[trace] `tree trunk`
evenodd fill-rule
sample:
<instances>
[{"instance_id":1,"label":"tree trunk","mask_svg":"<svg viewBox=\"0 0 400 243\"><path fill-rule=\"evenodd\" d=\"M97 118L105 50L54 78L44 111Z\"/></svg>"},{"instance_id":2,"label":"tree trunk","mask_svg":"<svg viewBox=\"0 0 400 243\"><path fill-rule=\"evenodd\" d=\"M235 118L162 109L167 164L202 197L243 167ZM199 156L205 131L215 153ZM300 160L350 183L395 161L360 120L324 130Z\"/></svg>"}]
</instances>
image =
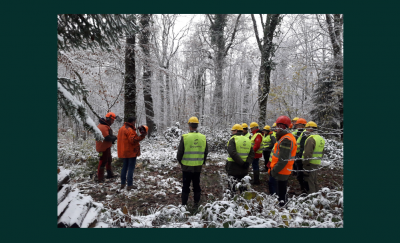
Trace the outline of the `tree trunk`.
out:
<instances>
[{"instance_id":1,"label":"tree trunk","mask_svg":"<svg viewBox=\"0 0 400 243\"><path fill-rule=\"evenodd\" d=\"M165 115L164 108L165 104L164 95L164 83L163 74L160 70L159 72L159 76L160 88L161 103L160 122L159 129L162 129L159 131L163 131L165 127L164 116Z\"/></svg>"},{"instance_id":2,"label":"tree trunk","mask_svg":"<svg viewBox=\"0 0 400 243\"><path fill-rule=\"evenodd\" d=\"M252 84L252 72L250 68L247 68L246 73L246 82L244 96L244 100L243 104L242 113L247 113L249 112L249 110L251 103L249 98L251 86ZM246 114L245 118L246 117L248 120L248 114Z\"/></svg>"},{"instance_id":3,"label":"tree trunk","mask_svg":"<svg viewBox=\"0 0 400 243\"><path fill-rule=\"evenodd\" d=\"M136 117L136 81L135 58L135 54L134 50L135 42L135 36L134 34L126 38L125 59L125 70L124 103L124 121L127 122L129 117Z\"/></svg>"},{"instance_id":4,"label":"tree trunk","mask_svg":"<svg viewBox=\"0 0 400 243\"><path fill-rule=\"evenodd\" d=\"M341 18L340 14L334 14L332 17L330 14L326 14L326 22L328 26L328 31L331 42L333 48L334 60L334 77L333 77L336 82L335 86L339 89L343 89L343 59L341 43L341 36L343 25L343 15ZM343 129L343 92L339 90L338 95L339 110L340 118L340 128ZM333 23L331 22L333 17ZM342 136L343 139L343 133Z\"/></svg>"},{"instance_id":5,"label":"tree trunk","mask_svg":"<svg viewBox=\"0 0 400 243\"><path fill-rule=\"evenodd\" d=\"M280 20L279 18L280 14L268 14L267 17L266 22L262 24L263 28L263 37L262 41L260 40L255 20L253 13L252 15L253 25L259 49L261 53L261 62L259 74L258 96L259 112L259 117L258 122L261 124L266 124L266 119L267 101L270 89L270 74L273 69L273 65L272 58L276 50L273 45L273 39L275 30Z\"/></svg>"},{"instance_id":6,"label":"tree trunk","mask_svg":"<svg viewBox=\"0 0 400 243\"><path fill-rule=\"evenodd\" d=\"M166 74L165 79L166 77L166 91L165 89L166 97L166 106L167 104L166 111L166 125L167 127L171 126L171 108L170 91L170 79L169 74Z\"/></svg>"},{"instance_id":7,"label":"tree trunk","mask_svg":"<svg viewBox=\"0 0 400 243\"><path fill-rule=\"evenodd\" d=\"M154 130L154 118L153 101L151 91L151 79L152 73L150 65L150 49L149 44L150 44L149 40L150 34L149 26L150 22L151 14L141 14L140 22L142 29L140 40L140 44L144 54L145 58L144 57L143 76L143 87L145 107L146 123L149 129L148 133L149 138Z\"/></svg>"}]
</instances>

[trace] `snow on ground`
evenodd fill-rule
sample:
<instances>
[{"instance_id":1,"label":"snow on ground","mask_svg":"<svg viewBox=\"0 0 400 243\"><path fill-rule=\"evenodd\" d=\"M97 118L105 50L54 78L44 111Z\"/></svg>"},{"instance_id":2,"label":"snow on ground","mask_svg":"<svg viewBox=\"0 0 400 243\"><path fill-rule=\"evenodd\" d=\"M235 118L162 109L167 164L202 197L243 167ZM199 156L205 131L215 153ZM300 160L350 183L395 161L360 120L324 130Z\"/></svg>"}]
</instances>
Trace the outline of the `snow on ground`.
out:
<instances>
[{"instance_id":1,"label":"snow on ground","mask_svg":"<svg viewBox=\"0 0 400 243\"><path fill-rule=\"evenodd\" d=\"M94 201L103 203L104 209L100 214L99 221L95 227L148 227L171 228L218 228L223 227L242 228L311 227L318 228L343 227L343 193L339 191L342 179L343 153L343 144L327 138L326 147L326 158L324 163L333 169L326 168L327 172L321 173L321 179L329 181L320 186L326 188L306 197L300 197L297 193L295 176L288 181L288 191L290 200L286 208L278 208L276 197L267 195L266 185L254 186L248 185L248 190L255 193L249 197L237 195L233 198L225 193L227 179L224 167L227 156L227 152L209 152L207 163L203 168L201 176L202 196L201 207L197 210L192 208L192 195L190 196L188 207L179 206L182 183L180 167L176 160L176 148L163 139L141 141L141 155L137 160L133 184L136 188L130 191L120 190L120 178L112 179L103 184L94 183L86 177L79 177L78 171L85 170L85 163L70 165L68 168L76 172L76 181L71 181L74 187L93 197ZM112 153L114 159L117 155L115 148ZM265 181L265 176L262 172L261 179Z\"/></svg>"}]
</instances>

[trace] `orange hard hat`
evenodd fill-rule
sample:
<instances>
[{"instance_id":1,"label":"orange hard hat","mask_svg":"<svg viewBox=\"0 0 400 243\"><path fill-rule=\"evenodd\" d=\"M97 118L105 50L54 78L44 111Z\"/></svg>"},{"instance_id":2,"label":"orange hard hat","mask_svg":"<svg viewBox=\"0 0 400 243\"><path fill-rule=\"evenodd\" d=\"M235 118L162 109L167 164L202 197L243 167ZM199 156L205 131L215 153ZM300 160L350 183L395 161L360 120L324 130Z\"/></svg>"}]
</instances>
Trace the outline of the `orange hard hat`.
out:
<instances>
[{"instance_id":1,"label":"orange hard hat","mask_svg":"<svg viewBox=\"0 0 400 243\"><path fill-rule=\"evenodd\" d=\"M108 117L114 120L116 119L116 117L115 113L111 112L110 112L106 114L106 118L108 118Z\"/></svg>"},{"instance_id":2,"label":"orange hard hat","mask_svg":"<svg viewBox=\"0 0 400 243\"><path fill-rule=\"evenodd\" d=\"M299 118L296 122L295 124L302 124L306 125L307 123L305 119L301 118Z\"/></svg>"},{"instance_id":3,"label":"orange hard hat","mask_svg":"<svg viewBox=\"0 0 400 243\"><path fill-rule=\"evenodd\" d=\"M291 124L290 122L289 128L292 128L293 126L292 122Z\"/></svg>"},{"instance_id":4,"label":"orange hard hat","mask_svg":"<svg viewBox=\"0 0 400 243\"><path fill-rule=\"evenodd\" d=\"M145 127L146 131L147 134L148 131L148 126L144 125L142 126Z\"/></svg>"}]
</instances>

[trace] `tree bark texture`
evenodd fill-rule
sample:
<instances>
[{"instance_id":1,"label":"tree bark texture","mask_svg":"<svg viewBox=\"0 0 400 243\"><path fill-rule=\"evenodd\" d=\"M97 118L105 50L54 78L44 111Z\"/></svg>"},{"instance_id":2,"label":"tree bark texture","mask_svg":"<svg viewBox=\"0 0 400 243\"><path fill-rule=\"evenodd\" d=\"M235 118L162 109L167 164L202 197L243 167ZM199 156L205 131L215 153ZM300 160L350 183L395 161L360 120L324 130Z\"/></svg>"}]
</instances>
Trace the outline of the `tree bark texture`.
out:
<instances>
[{"instance_id":1,"label":"tree bark texture","mask_svg":"<svg viewBox=\"0 0 400 243\"><path fill-rule=\"evenodd\" d=\"M125 59L125 70L124 103L124 121L127 122L129 117L136 117L136 90L135 55L134 49L135 45L135 36L134 34L126 38Z\"/></svg>"},{"instance_id":2,"label":"tree bark texture","mask_svg":"<svg viewBox=\"0 0 400 243\"><path fill-rule=\"evenodd\" d=\"M343 29L343 15L337 14L326 14L326 22L328 27L328 31L331 42L333 48L334 62L334 80L336 81L336 85L339 89L343 89L343 58L341 42L341 36ZM338 97L340 120L340 128L343 129L343 92L338 92ZM333 18L333 23L332 21Z\"/></svg>"},{"instance_id":3,"label":"tree bark texture","mask_svg":"<svg viewBox=\"0 0 400 243\"><path fill-rule=\"evenodd\" d=\"M151 14L141 14L140 22L142 29L140 40L140 44L144 54L145 58L144 57L143 76L143 87L145 107L146 123L149 129L148 133L149 138L154 130L154 118L153 101L151 91L151 79L152 73L150 65L150 40L149 42L150 34L149 26L150 22Z\"/></svg>"},{"instance_id":4,"label":"tree bark texture","mask_svg":"<svg viewBox=\"0 0 400 243\"><path fill-rule=\"evenodd\" d=\"M261 124L265 124L266 120L267 101L270 90L270 74L273 69L273 65L272 58L274 56L275 50L273 43L273 39L276 28L280 21L279 14L268 14L267 18L264 24L261 19L263 30L263 38L264 39L260 40L258 33L256 22L253 13L252 15L253 25L259 49L261 53L261 60L259 74L258 93L259 113L259 117L258 122Z\"/></svg>"}]
</instances>

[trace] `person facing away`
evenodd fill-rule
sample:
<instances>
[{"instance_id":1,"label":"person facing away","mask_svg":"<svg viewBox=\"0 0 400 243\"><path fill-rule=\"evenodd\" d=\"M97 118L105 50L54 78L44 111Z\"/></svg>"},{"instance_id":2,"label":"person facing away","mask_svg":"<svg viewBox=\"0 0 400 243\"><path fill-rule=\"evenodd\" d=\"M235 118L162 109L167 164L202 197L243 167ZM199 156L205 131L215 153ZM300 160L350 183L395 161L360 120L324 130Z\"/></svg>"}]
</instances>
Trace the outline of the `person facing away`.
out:
<instances>
[{"instance_id":1,"label":"person facing away","mask_svg":"<svg viewBox=\"0 0 400 243\"><path fill-rule=\"evenodd\" d=\"M190 191L190 184L192 183L193 187L194 197L194 204L196 208L199 204L201 195L200 178L200 174L202 169L202 165L206 162L208 151L208 146L206 140L206 136L198 132L197 130L199 122L197 117L191 117L188 122L190 132L182 135L179 146L178 145L177 160L181 165L183 182L181 198L182 200L182 205L187 205L189 195Z\"/></svg>"},{"instance_id":2,"label":"person facing away","mask_svg":"<svg viewBox=\"0 0 400 243\"><path fill-rule=\"evenodd\" d=\"M243 134L242 135L247 138L250 139L251 139L251 135L248 131L248 125L245 123L243 123L242 126L243 130Z\"/></svg>"},{"instance_id":3,"label":"person facing away","mask_svg":"<svg viewBox=\"0 0 400 243\"><path fill-rule=\"evenodd\" d=\"M258 127L258 125L255 121L250 124L251 132L253 135L251 139L252 146L255 153L255 155L252 164L254 179L251 184L257 185L261 184L260 183L259 177L260 175L259 164L259 160L262 156L263 148L261 147L263 138L263 136L261 132Z\"/></svg>"},{"instance_id":4,"label":"person facing away","mask_svg":"<svg viewBox=\"0 0 400 243\"><path fill-rule=\"evenodd\" d=\"M303 155L302 156L302 161L304 172L304 180L307 182L308 186L307 190L307 194L313 193L319 190L318 180L317 182L318 170L321 165L321 159L323 155L324 151L325 142L324 138L319 135L317 129L317 125L315 122L309 121L306 126L306 133L308 133L308 136L305 142Z\"/></svg>"},{"instance_id":5,"label":"person facing away","mask_svg":"<svg viewBox=\"0 0 400 243\"><path fill-rule=\"evenodd\" d=\"M243 178L248 174L248 170L250 163L252 163L254 156L254 152L251 145L251 141L242 134L243 129L241 125L235 124L230 131L232 135L227 144L228 157L226 163L225 168L227 173L232 179L232 184L229 180L228 187L233 195L236 191L236 184ZM239 187L240 193L244 191L244 187Z\"/></svg>"},{"instance_id":6,"label":"person facing away","mask_svg":"<svg viewBox=\"0 0 400 243\"><path fill-rule=\"evenodd\" d=\"M117 142L118 157L123 159L123 167L121 171L121 190L126 186L126 180L128 185L127 188L128 191L134 188L133 183L133 175L135 167L137 157L140 156L140 146L139 142L144 139L147 134L147 131L143 133L139 136L137 135L135 126L136 122L136 117L130 117L123 125L118 132L118 144Z\"/></svg>"}]
</instances>

